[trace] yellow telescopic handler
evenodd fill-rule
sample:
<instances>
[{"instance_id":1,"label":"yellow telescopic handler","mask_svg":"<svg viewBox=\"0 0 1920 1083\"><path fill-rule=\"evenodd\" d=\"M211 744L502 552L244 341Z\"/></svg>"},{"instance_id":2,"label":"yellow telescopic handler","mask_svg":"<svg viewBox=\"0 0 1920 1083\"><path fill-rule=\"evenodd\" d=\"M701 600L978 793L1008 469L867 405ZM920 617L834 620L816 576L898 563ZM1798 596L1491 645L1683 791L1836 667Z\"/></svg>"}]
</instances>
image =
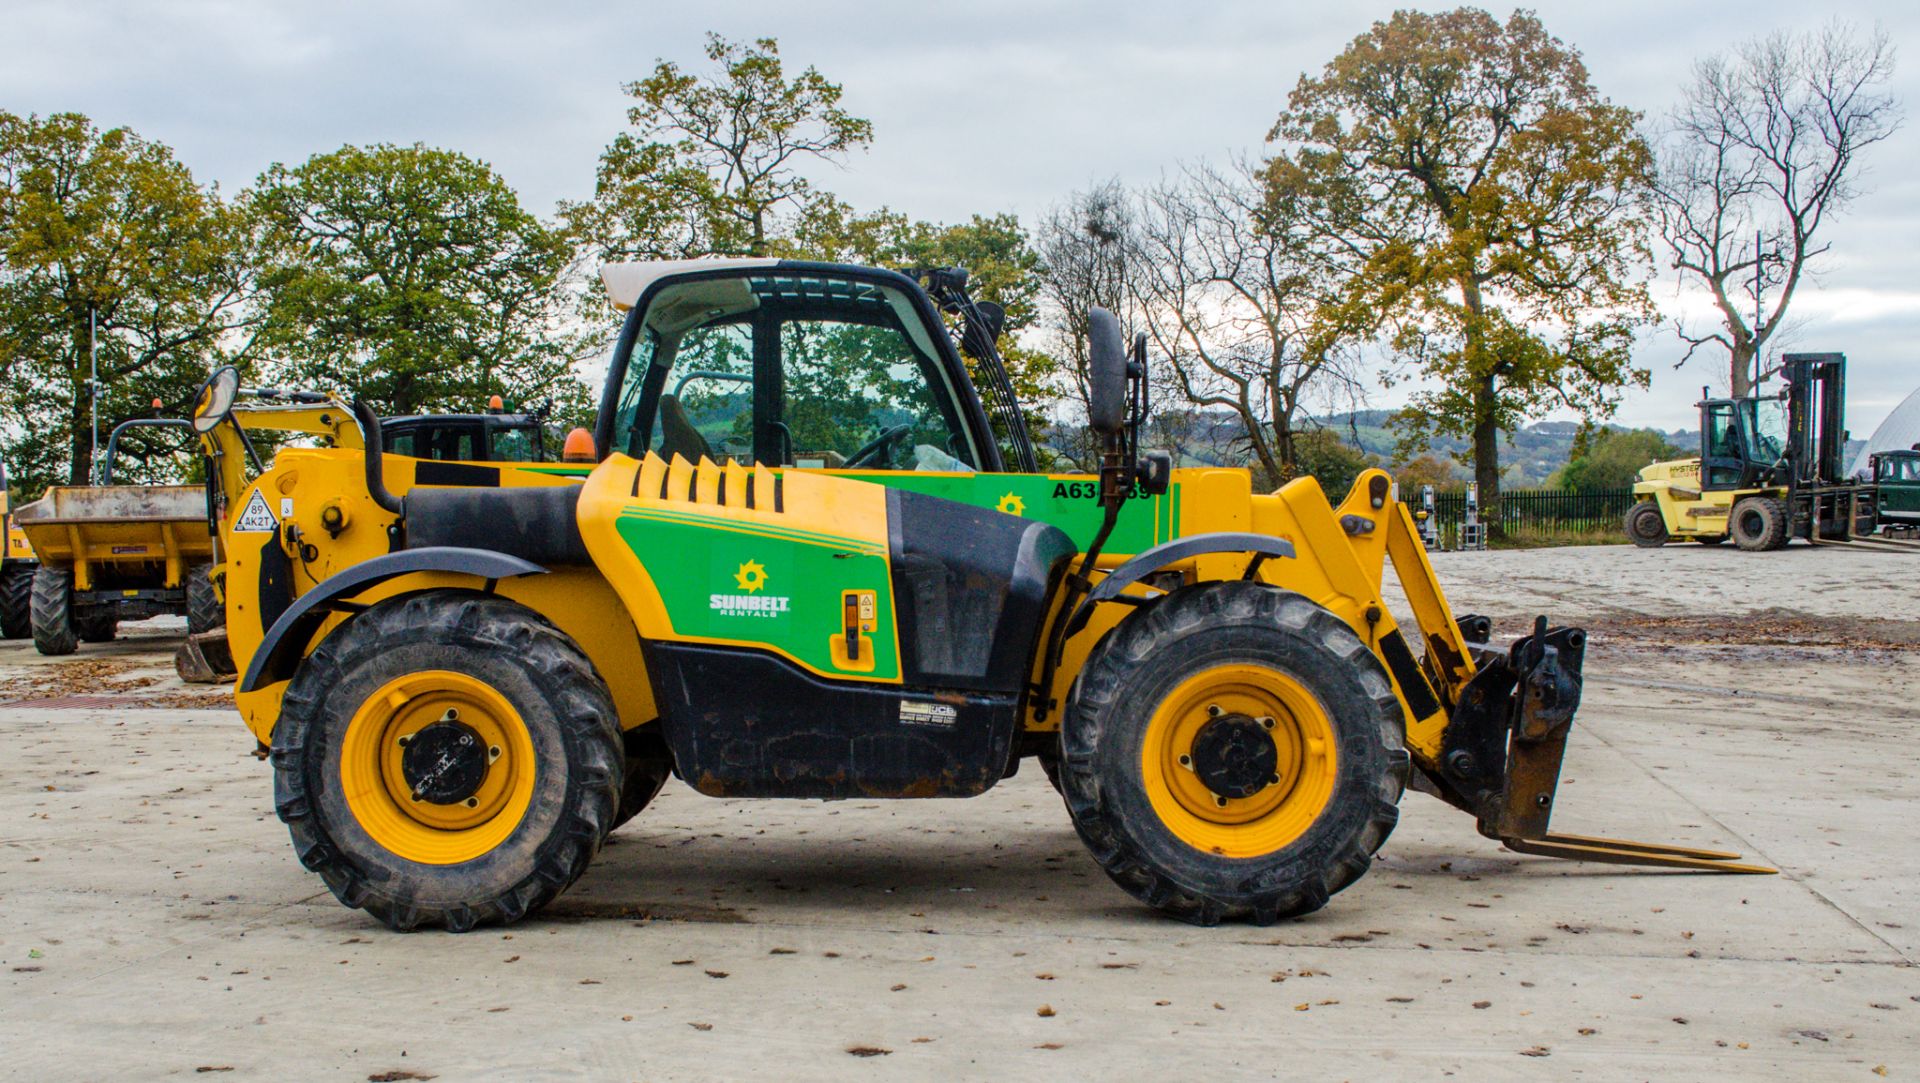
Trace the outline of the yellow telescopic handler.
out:
<instances>
[{"instance_id":1,"label":"yellow telescopic handler","mask_svg":"<svg viewBox=\"0 0 1920 1083\"><path fill-rule=\"evenodd\" d=\"M642 810L671 775L712 797L959 798L982 793L1031 758L1051 777L1082 840L1117 885L1146 904L1194 924L1271 921L1316 910L1367 872L1411 783L1474 815L1483 833L1522 853L1671 868L1766 873L1721 852L1559 834L1549 830L1563 752L1580 697L1585 634L1539 620L1507 649L1493 649L1487 619L1453 614L1389 475L1367 470L1336 506L1309 477L1257 494L1245 469L1181 468L1137 445L1147 405L1145 339L1129 348L1111 314L1092 313L1090 426L1102 443L1097 474L1041 473L995 346L1003 313L968 296L964 271L895 272L767 258L609 265L601 277L624 318L585 462L444 462L387 454L375 411L320 395L243 395L232 369L213 374L192 414L210 460L226 621L244 722L271 755L276 807L300 858L337 896L398 929L513 922L548 902L580 877L610 831ZM262 470L250 459L249 431L306 432ZM1389 563L1405 590L1407 623L1382 598Z\"/></svg>"}]
</instances>

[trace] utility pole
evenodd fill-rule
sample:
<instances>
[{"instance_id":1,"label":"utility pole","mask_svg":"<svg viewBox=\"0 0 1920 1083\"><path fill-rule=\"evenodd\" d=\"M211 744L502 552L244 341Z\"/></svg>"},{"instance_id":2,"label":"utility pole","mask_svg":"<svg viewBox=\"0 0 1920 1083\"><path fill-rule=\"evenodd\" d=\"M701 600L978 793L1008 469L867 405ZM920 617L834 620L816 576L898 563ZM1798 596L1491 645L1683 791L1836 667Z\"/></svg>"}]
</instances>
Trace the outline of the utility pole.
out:
<instances>
[{"instance_id":1,"label":"utility pole","mask_svg":"<svg viewBox=\"0 0 1920 1083\"><path fill-rule=\"evenodd\" d=\"M1753 377L1753 395L1758 396L1764 372L1763 361L1763 344L1759 337L1761 328L1763 308L1762 303L1762 232L1756 229L1755 244L1755 278L1754 287L1755 301Z\"/></svg>"},{"instance_id":2,"label":"utility pole","mask_svg":"<svg viewBox=\"0 0 1920 1083\"><path fill-rule=\"evenodd\" d=\"M91 434L89 449L88 477L91 484L98 484L97 467L99 437L97 412L99 393L97 362L97 321L95 309L89 305L89 330L90 374L88 389L90 402Z\"/></svg>"}]
</instances>

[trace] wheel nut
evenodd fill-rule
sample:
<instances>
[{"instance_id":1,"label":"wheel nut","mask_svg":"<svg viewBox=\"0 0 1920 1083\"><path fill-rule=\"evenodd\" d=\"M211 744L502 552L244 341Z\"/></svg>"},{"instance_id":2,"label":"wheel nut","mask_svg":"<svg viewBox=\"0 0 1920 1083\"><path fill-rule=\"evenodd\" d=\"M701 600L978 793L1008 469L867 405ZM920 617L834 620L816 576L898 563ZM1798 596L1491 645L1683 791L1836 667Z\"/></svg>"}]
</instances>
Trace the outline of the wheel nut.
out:
<instances>
[{"instance_id":1,"label":"wheel nut","mask_svg":"<svg viewBox=\"0 0 1920 1083\"><path fill-rule=\"evenodd\" d=\"M476 808L478 804L477 798L469 797L464 802L469 809Z\"/></svg>"},{"instance_id":2,"label":"wheel nut","mask_svg":"<svg viewBox=\"0 0 1920 1083\"><path fill-rule=\"evenodd\" d=\"M1271 717L1262 717L1257 721L1265 728L1269 730L1273 729L1275 725L1275 720Z\"/></svg>"},{"instance_id":3,"label":"wheel nut","mask_svg":"<svg viewBox=\"0 0 1920 1083\"><path fill-rule=\"evenodd\" d=\"M407 746L411 740L410 736L402 735L397 740L397 744L401 747Z\"/></svg>"},{"instance_id":4,"label":"wheel nut","mask_svg":"<svg viewBox=\"0 0 1920 1083\"><path fill-rule=\"evenodd\" d=\"M1177 759L1180 766L1191 769L1191 757L1183 754Z\"/></svg>"},{"instance_id":5,"label":"wheel nut","mask_svg":"<svg viewBox=\"0 0 1920 1083\"><path fill-rule=\"evenodd\" d=\"M489 762L496 760L502 755L502 751L499 746L489 746Z\"/></svg>"},{"instance_id":6,"label":"wheel nut","mask_svg":"<svg viewBox=\"0 0 1920 1083\"><path fill-rule=\"evenodd\" d=\"M1227 797L1215 796L1215 802L1218 808L1225 808L1228 803Z\"/></svg>"},{"instance_id":7,"label":"wheel nut","mask_svg":"<svg viewBox=\"0 0 1920 1083\"><path fill-rule=\"evenodd\" d=\"M1206 709L1210 717L1218 717L1224 713L1222 708L1217 705L1209 704Z\"/></svg>"}]
</instances>

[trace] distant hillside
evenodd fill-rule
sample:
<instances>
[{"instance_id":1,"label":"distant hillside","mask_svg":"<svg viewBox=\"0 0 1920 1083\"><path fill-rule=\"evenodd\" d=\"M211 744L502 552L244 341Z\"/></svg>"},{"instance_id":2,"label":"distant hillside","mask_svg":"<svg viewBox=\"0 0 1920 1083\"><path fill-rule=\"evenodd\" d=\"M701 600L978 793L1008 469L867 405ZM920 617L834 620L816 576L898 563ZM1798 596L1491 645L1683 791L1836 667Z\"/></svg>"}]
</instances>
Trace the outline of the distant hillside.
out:
<instances>
[{"instance_id":1,"label":"distant hillside","mask_svg":"<svg viewBox=\"0 0 1920 1083\"><path fill-rule=\"evenodd\" d=\"M1547 421L1524 426L1502 444L1500 454L1505 487L1527 487L1541 485L1570 459L1572 446L1581 425L1575 422ZM1368 410L1314 419L1314 423L1339 434L1342 439L1387 462L1394 461L1398 435L1389 425L1392 411ZM1429 442L1426 451L1436 459L1454 462L1462 482L1470 477L1472 456L1470 441L1442 436ZM1698 448L1699 436L1696 430L1662 431L1668 441L1682 448Z\"/></svg>"}]
</instances>

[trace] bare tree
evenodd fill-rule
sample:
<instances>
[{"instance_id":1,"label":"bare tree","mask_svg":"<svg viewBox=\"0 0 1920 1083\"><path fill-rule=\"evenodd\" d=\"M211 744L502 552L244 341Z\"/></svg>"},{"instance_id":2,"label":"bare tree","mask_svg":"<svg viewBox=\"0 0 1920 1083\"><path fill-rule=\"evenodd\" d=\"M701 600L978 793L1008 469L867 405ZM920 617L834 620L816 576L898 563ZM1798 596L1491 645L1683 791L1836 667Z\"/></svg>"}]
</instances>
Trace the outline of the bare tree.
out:
<instances>
[{"instance_id":1,"label":"bare tree","mask_svg":"<svg viewBox=\"0 0 1920 1083\"><path fill-rule=\"evenodd\" d=\"M1357 403L1360 393L1352 342L1333 317L1337 293L1329 259L1305 219L1274 213L1266 192L1264 164L1238 158L1224 166L1194 165L1142 194L1131 270L1147 330L1168 362L1164 379L1185 401L1201 411L1224 411L1237 420L1248 456L1275 484L1300 472L1295 440L1309 423L1309 404Z\"/></svg>"},{"instance_id":2,"label":"bare tree","mask_svg":"<svg viewBox=\"0 0 1920 1083\"><path fill-rule=\"evenodd\" d=\"M1900 125L1899 105L1884 89L1894 72L1894 50L1883 29L1863 34L1838 21L1813 34L1775 33L1696 63L1691 81L1662 135L1651 203L1681 281L1697 281L1709 288L1719 315L1718 327L1695 332L1679 321L1675 329L1690 346L1682 363L1704 348L1725 350L1733 396L1745 396L1775 370L1765 368L1767 342L1780 330L1795 293L1814 261L1831 247L1816 238L1825 221L1857 196L1860 153L1892 135Z\"/></svg>"},{"instance_id":3,"label":"bare tree","mask_svg":"<svg viewBox=\"0 0 1920 1083\"><path fill-rule=\"evenodd\" d=\"M1133 247L1133 208L1130 195L1118 180L1109 179L1082 191L1076 191L1046 213L1035 232L1035 248L1043 265L1041 300L1049 352L1069 362L1062 375L1067 384L1064 395L1084 409L1089 395L1087 375L1088 309L1097 305L1124 316L1130 308L1128 261ZM1057 426L1049 445L1084 468L1092 468L1098 457L1091 435L1078 426Z\"/></svg>"}]
</instances>

